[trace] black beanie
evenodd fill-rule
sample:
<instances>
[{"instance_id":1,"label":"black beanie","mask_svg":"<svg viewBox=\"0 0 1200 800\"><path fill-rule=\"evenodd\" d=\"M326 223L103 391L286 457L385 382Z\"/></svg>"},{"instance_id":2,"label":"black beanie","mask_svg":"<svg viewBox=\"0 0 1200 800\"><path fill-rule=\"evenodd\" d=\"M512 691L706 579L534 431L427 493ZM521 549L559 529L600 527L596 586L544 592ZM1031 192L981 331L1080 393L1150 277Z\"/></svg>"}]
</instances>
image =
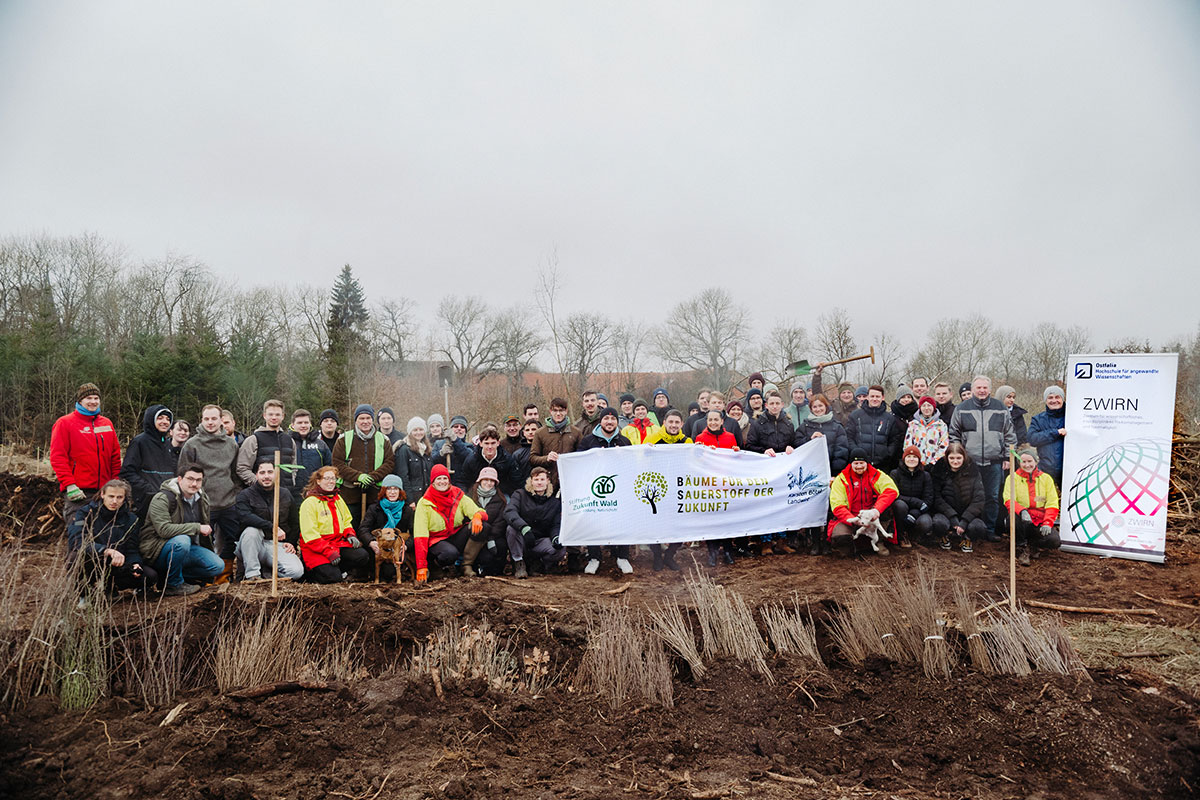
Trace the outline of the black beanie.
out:
<instances>
[{"instance_id":1,"label":"black beanie","mask_svg":"<svg viewBox=\"0 0 1200 800\"><path fill-rule=\"evenodd\" d=\"M867 453L864 448L856 446L857 447L851 448L850 457L851 462L856 461L868 461Z\"/></svg>"}]
</instances>

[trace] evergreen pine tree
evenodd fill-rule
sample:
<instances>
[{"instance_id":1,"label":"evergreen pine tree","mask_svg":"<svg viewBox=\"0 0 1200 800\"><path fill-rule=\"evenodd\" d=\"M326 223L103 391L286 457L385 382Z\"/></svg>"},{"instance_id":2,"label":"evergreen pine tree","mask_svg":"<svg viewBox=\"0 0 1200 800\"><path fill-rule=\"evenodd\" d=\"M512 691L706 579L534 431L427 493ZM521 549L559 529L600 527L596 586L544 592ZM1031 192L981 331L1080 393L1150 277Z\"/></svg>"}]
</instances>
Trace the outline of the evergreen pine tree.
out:
<instances>
[{"instance_id":1,"label":"evergreen pine tree","mask_svg":"<svg viewBox=\"0 0 1200 800\"><path fill-rule=\"evenodd\" d=\"M329 305L326 361L329 386L335 409L346 409L349 404L350 372L351 355L366 344L365 332L369 318L361 285L353 276L351 266L346 264L335 281Z\"/></svg>"}]
</instances>

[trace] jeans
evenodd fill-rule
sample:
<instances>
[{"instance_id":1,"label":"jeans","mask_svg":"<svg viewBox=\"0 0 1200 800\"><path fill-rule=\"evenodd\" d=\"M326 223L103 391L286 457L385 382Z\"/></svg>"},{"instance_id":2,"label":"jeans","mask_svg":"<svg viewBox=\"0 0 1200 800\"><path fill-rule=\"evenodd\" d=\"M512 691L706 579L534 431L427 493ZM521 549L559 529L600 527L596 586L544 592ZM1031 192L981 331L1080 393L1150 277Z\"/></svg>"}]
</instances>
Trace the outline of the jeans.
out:
<instances>
[{"instance_id":1,"label":"jeans","mask_svg":"<svg viewBox=\"0 0 1200 800\"><path fill-rule=\"evenodd\" d=\"M979 467L982 479L985 497L982 519L986 531L990 533L996 531L996 523L999 517L1000 495L1004 475L1003 466L999 463Z\"/></svg>"},{"instance_id":2,"label":"jeans","mask_svg":"<svg viewBox=\"0 0 1200 800\"><path fill-rule=\"evenodd\" d=\"M237 554L241 557L244 568L244 578L260 577L263 571L271 569L274 548L263 531L257 528L247 527L242 532L237 543ZM281 541L279 552L278 577L289 579L300 579L304 573L303 564L298 554L285 552Z\"/></svg>"},{"instance_id":3,"label":"jeans","mask_svg":"<svg viewBox=\"0 0 1200 800\"><path fill-rule=\"evenodd\" d=\"M193 543L189 536L181 534L172 538L165 543L154 565L157 571L165 576L167 588L182 586L186 579L194 583L206 583L222 573L225 567L223 560L210 550Z\"/></svg>"}]
</instances>

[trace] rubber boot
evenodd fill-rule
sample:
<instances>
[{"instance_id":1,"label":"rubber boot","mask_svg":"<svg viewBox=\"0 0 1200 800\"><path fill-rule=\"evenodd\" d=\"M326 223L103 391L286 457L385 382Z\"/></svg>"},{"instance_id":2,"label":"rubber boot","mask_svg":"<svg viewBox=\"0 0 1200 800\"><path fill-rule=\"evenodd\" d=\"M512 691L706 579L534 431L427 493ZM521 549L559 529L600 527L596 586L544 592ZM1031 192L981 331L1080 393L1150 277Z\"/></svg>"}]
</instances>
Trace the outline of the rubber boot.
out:
<instances>
[{"instance_id":1,"label":"rubber boot","mask_svg":"<svg viewBox=\"0 0 1200 800\"><path fill-rule=\"evenodd\" d=\"M656 545L652 547L653 565L653 571L660 572L664 567L664 560L661 545Z\"/></svg>"},{"instance_id":2,"label":"rubber boot","mask_svg":"<svg viewBox=\"0 0 1200 800\"><path fill-rule=\"evenodd\" d=\"M821 555L822 551L823 537L820 529L815 529L810 532L811 544L809 550L809 555L814 556Z\"/></svg>"},{"instance_id":3,"label":"rubber boot","mask_svg":"<svg viewBox=\"0 0 1200 800\"><path fill-rule=\"evenodd\" d=\"M484 547L484 543L468 539L464 546L462 568L464 577L478 577L474 564L479 554Z\"/></svg>"}]
</instances>

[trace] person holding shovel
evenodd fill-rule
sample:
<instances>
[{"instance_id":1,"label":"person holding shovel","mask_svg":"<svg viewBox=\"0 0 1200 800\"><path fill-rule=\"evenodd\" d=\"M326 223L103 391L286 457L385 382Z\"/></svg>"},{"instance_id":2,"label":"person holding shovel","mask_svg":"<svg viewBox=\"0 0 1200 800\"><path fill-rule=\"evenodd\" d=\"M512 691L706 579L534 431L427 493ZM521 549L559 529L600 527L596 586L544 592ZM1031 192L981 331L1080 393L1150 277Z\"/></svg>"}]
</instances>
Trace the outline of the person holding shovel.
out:
<instances>
[{"instance_id":1,"label":"person holding shovel","mask_svg":"<svg viewBox=\"0 0 1200 800\"><path fill-rule=\"evenodd\" d=\"M364 403L356 407L352 429L341 436L334 448L333 455L333 466L338 470L341 484L341 498L350 510L353 527L357 527L365 513L368 493L387 475L392 473L394 468L394 452L386 436L375 427L375 411L372 406Z\"/></svg>"}]
</instances>

